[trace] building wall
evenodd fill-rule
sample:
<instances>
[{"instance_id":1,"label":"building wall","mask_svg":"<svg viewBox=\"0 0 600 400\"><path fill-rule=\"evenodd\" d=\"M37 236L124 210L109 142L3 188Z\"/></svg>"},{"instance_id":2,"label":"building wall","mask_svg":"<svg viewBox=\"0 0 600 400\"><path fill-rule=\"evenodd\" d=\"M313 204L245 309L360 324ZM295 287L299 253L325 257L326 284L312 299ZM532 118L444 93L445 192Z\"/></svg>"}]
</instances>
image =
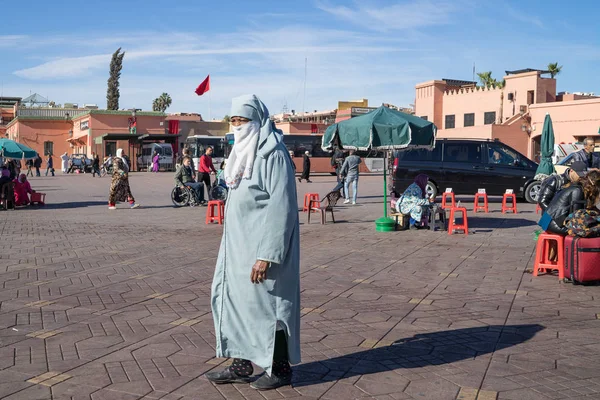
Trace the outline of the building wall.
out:
<instances>
[{"instance_id":1,"label":"building wall","mask_svg":"<svg viewBox=\"0 0 600 400\"><path fill-rule=\"evenodd\" d=\"M484 88L477 89L471 88L455 91L445 92L442 96L443 108L442 123L435 125L442 129L447 129L445 122L446 116L455 115L455 129L464 127L464 114L473 113L475 126L480 126L484 125L484 118L485 112L496 112L496 123L499 118L502 105L502 89Z\"/></svg>"},{"instance_id":2,"label":"building wall","mask_svg":"<svg viewBox=\"0 0 600 400\"><path fill-rule=\"evenodd\" d=\"M532 140L539 140L541 134L546 113L549 114L552 120L556 143L571 143L576 142L586 137L593 137L600 145L600 137L599 133L600 125L600 97L595 99L567 101L532 105L530 110L532 133ZM532 152L532 141L529 148Z\"/></svg>"},{"instance_id":3,"label":"building wall","mask_svg":"<svg viewBox=\"0 0 600 400\"><path fill-rule=\"evenodd\" d=\"M515 124L511 125L491 125L491 139L497 139L503 143L508 145L527 157L533 159L529 153L529 148L530 138L527 132L523 132L521 128L521 124Z\"/></svg>"},{"instance_id":4,"label":"building wall","mask_svg":"<svg viewBox=\"0 0 600 400\"><path fill-rule=\"evenodd\" d=\"M132 116L129 112L114 113L112 112L94 112L89 114L80 116L73 118L73 137L77 137L87 130L81 130L81 122L88 120L87 138L86 145L78 149L90 156L92 152L105 156L105 143L101 144L96 144L94 139L108 133L129 133L128 119ZM138 112L137 119L137 134L165 134L165 116L155 115L141 115ZM133 150L128 141L116 141L116 148L122 148L131 158L133 155Z\"/></svg>"},{"instance_id":5,"label":"building wall","mask_svg":"<svg viewBox=\"0 0 600 400\"><path fill-rule=\"evenodd\" d=\"M415 115L421 117L427 117L427 121L432 121L439 129L443 129L443 117L444 109L443 96L446 85L444 81L435 80L420 84L416 86L415 109Z\"/></svg>"},{"instance_id":6,"label":"building wall","mask_svg":"<svg viewBox=\"0 0 600 400\"><path fill-rule=\"evenodd\" d=\"M343 110L350 109L353 107L368 107L368 99L360 99L362 100L352 101L340 101L339 100L337 109L339 110Z\"/></svg>"},{"instance_id":7,"label":"building wall","mask_svg":"<svg viewBox=\"0 0 600 400\"><path fill-rule=\"evenodd\" d=\"M317 133L320 134L324 134L326 129L330 125L326 124L313 123L291 122L279 122L275 124L277 128L283 131L284 134L313 134ZM313 132L313 128L316 128L316 132Z\"/></svg>"},{"instance_id":8,"label":"building wall","mask_svg":"<svg viewBox=\"0 0 600 400\"><path fill-rule=\"evenodd\" d=\"M10 138L19 142L33 149L43 157L44 155L44 142L53 142L53 155L60 155L66 152L71 153L72 150L67 140L71 126L69 122L62 119L50 120L32 120L19 118L9 126L7 130Z\"/></svg>"}]
</instances>

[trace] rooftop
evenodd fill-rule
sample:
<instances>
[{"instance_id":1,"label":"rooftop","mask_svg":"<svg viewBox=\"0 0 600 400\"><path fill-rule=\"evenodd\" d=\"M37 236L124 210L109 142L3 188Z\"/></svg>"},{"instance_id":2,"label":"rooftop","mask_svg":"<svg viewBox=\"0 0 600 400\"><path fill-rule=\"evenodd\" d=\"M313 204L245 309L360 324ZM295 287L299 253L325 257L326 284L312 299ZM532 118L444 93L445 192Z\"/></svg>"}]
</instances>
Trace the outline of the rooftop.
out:
<instances>
[{"instance_id":1,"label":"rooftop","mask_svg":"<svg viewBox=\"0 0 600 400\"><path fill-rule=\"evenodd\" d=\"M513 75L525 73L534 72L539 72L542 74L550 74L550 71L546 70L542 70L529 68L524 68L526 69L522 69L510 71L507 70L505 71L506 75Z\"/></svg>"}]
</instances>

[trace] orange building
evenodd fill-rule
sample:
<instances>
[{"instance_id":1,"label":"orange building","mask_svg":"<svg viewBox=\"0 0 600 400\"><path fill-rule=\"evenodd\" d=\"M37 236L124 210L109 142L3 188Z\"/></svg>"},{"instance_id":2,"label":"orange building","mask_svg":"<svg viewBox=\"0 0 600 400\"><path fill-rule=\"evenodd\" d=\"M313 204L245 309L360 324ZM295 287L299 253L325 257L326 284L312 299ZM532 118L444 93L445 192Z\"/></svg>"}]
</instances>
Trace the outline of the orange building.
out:
<instances>
[{"instance_id":1,"label":"orange building","mask_svg":"<svg viewBox=\"0 0 600 400\"><path fill-rule=\"evenodd\" d=\"M430 81L416 85L415 111L416 115L434 122L438 128L438 138L464 138L497 139L507 144L532 159L537 160L540 149L540 138L545 114L549 113L553 122L556 143L569 143L578 141L589 136L597 136L600 125L600 98L592 95L556 94L556 79L546 76L548 71L526 69L515 71L506 71L505 87L478 87L475 82L446 79Z\"/></svg>"},{"instance_id":2,"label":"orange building","mask_svg":"<svg viewBox=\"0 0 600 400\"><path fill-rule=\"evenodd\" d=\"M131 111L114 111L102 110L25 108L17 110L17 116L7 126L6 132L9 138L24 144L34 149L42 156L49 154L60 155L66 152L70 154L76 153L91 156L92 151L102 156L115 153L117 148L123 148L133 161L142 142L146 141L175 143L177 136L165 132L165 114L154 112L137 112L134 118ZM135 118L136 132L130 131L130 124ZM79 114L71 117L71 113Z\"/></svg>"}]
</instances>

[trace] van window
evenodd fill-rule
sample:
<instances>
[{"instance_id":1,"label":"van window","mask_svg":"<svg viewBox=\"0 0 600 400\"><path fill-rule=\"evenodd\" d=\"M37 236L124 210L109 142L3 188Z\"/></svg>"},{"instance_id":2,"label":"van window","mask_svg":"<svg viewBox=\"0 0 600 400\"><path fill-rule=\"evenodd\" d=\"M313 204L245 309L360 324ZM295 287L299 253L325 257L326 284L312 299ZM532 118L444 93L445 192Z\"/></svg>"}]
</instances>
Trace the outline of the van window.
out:
<instances>
[{"instance_id":1,"label":"van window","mask_svg":"<svg viewBox=\"0 0 600 400\"><path fill-rule=\"evenodd\" d=\"M519 157L519 153L501 144L491 143L488 146L488 163L491 164L507 165L514 166L528 167L530 165L523 159L526 157Z\"/></svg>"},{"instance_id":2,"label":"van window","mask_svg":"<svg viewBox=\"0 0 600 400\"><path fill-rule=\"evenodd\" d=\"M172 153L172 149L171 147L168 147L164 148L165 152L166 157L167 156L171 156L173 155Z\"/></svg>"},{"instance_id":3,"label":"van window","mask_svg":"<svg viewBox=\"0 0 600 400\"><path fill-rule=\"evenodd\" d=\"M430 150L422 148L409 148L402 150L397 151L395 155L399 162L430 162L441 161L441 144Z\"/></svg>"},{"instance_id":4,"label":"van window","mask_svg":"<svg viewBox=\"0 0 600 400\"><path fill-rule=\"evenodd\" d=\"M444 162L451 162L474 163L481 163L481 144L476 142L474 143L468 143L462 142L456 143L446 142L444 145Z\"/></svg>"}]
</instances>

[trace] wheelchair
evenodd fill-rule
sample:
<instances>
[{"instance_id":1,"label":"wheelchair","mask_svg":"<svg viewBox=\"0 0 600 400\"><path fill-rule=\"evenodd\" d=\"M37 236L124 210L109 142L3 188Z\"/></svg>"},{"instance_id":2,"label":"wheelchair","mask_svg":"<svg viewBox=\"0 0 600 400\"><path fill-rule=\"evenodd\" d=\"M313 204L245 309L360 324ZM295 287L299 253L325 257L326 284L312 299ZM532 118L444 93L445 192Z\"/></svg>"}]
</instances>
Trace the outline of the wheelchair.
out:
<instances>
[{"instance_id":1,"label":"wheelchair","mask_svg":"<svg viewBox=\"0 0 600 400\"><path fill-rule=\"evenodd\" d=\"M171 195L171 199L175 207L195 206L200 204L195 194L194 190L187 186L183 188L177 186L172 189Z\"/></svg>"}]
</instances>

